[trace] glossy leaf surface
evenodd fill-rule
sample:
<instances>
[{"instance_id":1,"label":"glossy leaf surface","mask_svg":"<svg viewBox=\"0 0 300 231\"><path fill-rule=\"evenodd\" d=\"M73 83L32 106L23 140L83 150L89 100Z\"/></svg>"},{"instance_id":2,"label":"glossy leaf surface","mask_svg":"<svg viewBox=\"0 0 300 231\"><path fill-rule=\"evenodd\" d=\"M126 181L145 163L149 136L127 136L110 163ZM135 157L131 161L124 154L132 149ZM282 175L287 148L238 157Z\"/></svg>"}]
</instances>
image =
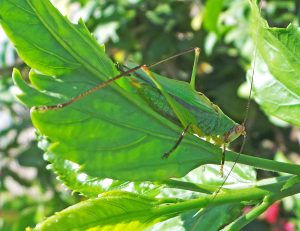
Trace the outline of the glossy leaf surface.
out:
<instances>
[{"instance_id":1,"label":"glossy leaf surface","mask_svg":"<svg viewBox=\"0 0 300 231\"><path fill-rule=\"evenodd\" d=\"M99 198L87 200L70 207L54 215L38 225L33 229L27 229L29 230L42 231L55 230L59 231L68 230L127 230L142 230L146 227L152 224L155 219L154 213L150 211L159 204L158 200L151 199L133 194L121 192L110 192L102 195Z\"/></svg>"},{"instance_id":2,"label":"glossy leaf surface","mask_svg":"<svg viewBox=\"0 0 300 231\"><path fill-rule=\"evenodd\" d=\"M267 114L269 114L293 124L300 126L299 113L300 115L300 64L300 31L298 27L292 24L285 28L270 28L265 20L260 16L259 11L256 5L252 3L253 27L253 37L258 47L258 59L256 63L256 67L254 79L255 95L256 101L260 104Z\"/></svg>"},{"instance_id":3,"label":"glossy leaf surface","mask_svg":"<svg viewBox=\"0 0 300 231\"><path fill-rule=\"evenodd\" d=\"M42 136L47 138L50 143L46 151L60 158L71 161L79 165L81 171L93 176L123 180L141 180L166 179L172 177L181 177L197 166L207 163L219 163L220 149L191 135L187 136L177 150L166 160L161 159L162 155L174 145L182 129L152 110L148 105L133 92L128 92L114 83L114 84L86 97L67 107L54 111L32 111L32 121ZM32 71L29 76L32 86L26 85L17 69L14 73L14 79L21 92L18 97L23 102L29 106L56 104L64 102L107 79L116 75L117 71L113 64L82 24L74 25L70 23L47 1L13 0L15 1L2 1L0 5L1 13L1 23L26 62L43 74ZM26 19L35 25L27 28L27 33L19 35L22 26L26 25ZM11 17L22 17L21 21L11 19ZM19 5L13 13L8 10ZM46 64L39 60L48 60ZM229 155L229 159L233 159L233 155ZM40 41L36 44L37 36Z\"/></svg>"}]
</instances>

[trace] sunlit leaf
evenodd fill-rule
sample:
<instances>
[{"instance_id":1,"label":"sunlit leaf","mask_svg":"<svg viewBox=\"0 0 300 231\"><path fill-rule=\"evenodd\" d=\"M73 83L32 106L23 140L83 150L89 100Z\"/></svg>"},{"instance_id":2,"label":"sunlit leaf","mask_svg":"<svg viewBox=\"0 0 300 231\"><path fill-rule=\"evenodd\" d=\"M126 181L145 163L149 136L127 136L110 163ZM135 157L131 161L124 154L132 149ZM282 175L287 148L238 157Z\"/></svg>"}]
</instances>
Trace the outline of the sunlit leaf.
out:
<instances>
[{"instance_id":1,"label":"sunlit leaf","mask_svg":"<svg viewBox=\"0 0 300 231\"><path fill-rule=\"evenodd\" d=\"M300 126L299 116L300 110L300 64L300 31L298 27L292 24L285 28L270 28L265 20L260 16L258 8L253 2L252 4L253 26L252 30L254 40L258 47L259 52L254 79L254 85L256 92L255 97L257 101L267 113L293 124Z\"/></svg>"},{"instance_id":2,"label":"sunlit leaf","mask_svg":"<svg viewBox=\"0 0 300 231\"><path fill-rule=\"evenodd\" d=\"M204 28L208 30L217 33L215 34L219 34L219 24L218 26L219 15L222 9L223 5L223 0L208 0L207 2L206 0L204 19Z\"/></svg>"},{"instance_id":3,"label":"sunlit leaf","mask_svg":"<svg viewBox=\"0 0 300 231\"><path fill-rule=\"evenodd\" d=\"M280 119L296 125L300 126L299 113L300 115L300 97L295 94L272 75L269 70L268 67L258 55L255 69L255 73L253 77L254 88L255 92L254 96L256 101L260 104L263 109L267 114L272 115ZM249 72L247 76L251 75Z\"/></svg>"},{"instance_id":4,"label":"sunlit leaf","mask_svg":"<svg viewBox=\"0 0 300 231\"><path fill-rule=\"evenodd\" d=\"M79 171L93 177L109 178L120 180L160 180L172 177L181 177L199 165L207 163L218 163L221 152L219 148L192 135L187 135L176 151L167 160L162 160L161 156L174 145L182 129L150 108L135 92L129 91L114 83L104 89L88 96L67 107L54 111L41 111L33 110L31 114L33 123L43 138L51 144L46 147L45 151L65 160L73 162L80 166ZM74 25L70 23L47 1L29 1L14 0L14 1L0 1L1 22L7 34L11 37L21 56L30 65L44 74L32 70L29 75L31 86L24 82L20 73L15 69L13 76L14 80L20 91L18 98L28 106L45 105L62 103L107 79L113 77L118 72L111 61L82 24ZM13 11L17 18L22 17L21 21L11 19L11 14L6 12L15 5L19 6ZM35 26L28 27L26 33L19 35L27 19ZM228 160L233 160L234 153L227 153Z\"/></svg>"},{"instance_id":5,"label":"sunlit leaf","mask_svg":"<svg viewBox=\"0 0 300 231\"><path fill-rule=\"evenodd\" d=\"M129 193L119 192L111 192L103 194L98 198L85 201L79 203L53 215L42 222L32 229L28 228L27 230L43 231L54 230L60 231L69 230L129 230L127 231L136 230L142 230L146 227L165 218L157 218L151 210L159 205L159 201Z\"/></svg>"}]
</instances>

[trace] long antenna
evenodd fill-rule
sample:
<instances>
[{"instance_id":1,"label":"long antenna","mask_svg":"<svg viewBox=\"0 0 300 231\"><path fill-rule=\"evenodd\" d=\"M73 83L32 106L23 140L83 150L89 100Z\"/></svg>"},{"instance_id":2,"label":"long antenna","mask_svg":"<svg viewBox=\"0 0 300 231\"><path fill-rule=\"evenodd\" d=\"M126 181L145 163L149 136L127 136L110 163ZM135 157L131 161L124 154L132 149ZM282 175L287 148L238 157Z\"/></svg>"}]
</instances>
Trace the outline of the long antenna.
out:
<instances>
[{"instance_id":1,"label":"long antenna","mask_svg":"<svg viewBox=\"0 0 300 231\"><path fill-rule=\"evenodd\" d=\"M258 48L257 44L258 38L258 30L257 28L256 41L254 55L253 66L250 79L250 90L247 103L246 108L244 119L242 125L244 125L245 127L249 114L249 112L251 103L251 99L253 87L254 78L256 63L257 52ZM245 134L239 151L230 170L226 176L224 181L222 183L218 189L214 194L212 198L212 202L214 200L223 187L227 181L229 177L237 163L238 159L239 161L240 156L243 151L246 141L246 136ZM260 5L259 9L261 12L262 5L260 1Z\"/></svg>"},{"instance_id":2,"label":"long antenna","mask_svg":"<svg viewBox=\"0 0 300 231\"><path fill-rule=\"evenodd\" d=\"M78 95L63 103L55 105L51 105L47 106L45 105L41 106L37 106L32 109L42 111L53 110L57 110L65 107L89 95L107 86L111 83L123 77L125 77L132 73L136 72L137 70L145 68L149 68L157 65L185 54L189 53L193 51L198 52L200 52L200 48L196 47L194 47L184 51L168 57L157 62L153 63L149 65L145 64L139 65L119 74L108 80L97 85Z\"/></svg>"},{"instance_id":3,"label":"long antenna","mask_svg":"<svg viewBox=\"0 0 300 231\"><path fill-rule=\"evenodd\" d=\"M150 68L154 66L158 65L167 61L183 55L197 50L199 53L200 49L201 48L196 47L192 47L194 48L191 48L181 52L174 55L172 55L157 62L153 63L149 65L146 66L149 68Z\"/></svg>"},{"instance_id":4,"label":"long antenna","mask_svg":"<svg viewBox=\"0 0 300 231\"><path fill-rule=\"evenodd\" d=\"M55 105L45 106L38 106L34 107L35 110L39 110L43 111L50 110L55 110L66 107L67 106L85 97L86 96L91 94L117 80L131 73L136 71L136 70L140 69L144 66L147 66L145 65L139 65L112 78L84 92L72 98L68 101L64 103Z\"/></svg>"}]
</instances>

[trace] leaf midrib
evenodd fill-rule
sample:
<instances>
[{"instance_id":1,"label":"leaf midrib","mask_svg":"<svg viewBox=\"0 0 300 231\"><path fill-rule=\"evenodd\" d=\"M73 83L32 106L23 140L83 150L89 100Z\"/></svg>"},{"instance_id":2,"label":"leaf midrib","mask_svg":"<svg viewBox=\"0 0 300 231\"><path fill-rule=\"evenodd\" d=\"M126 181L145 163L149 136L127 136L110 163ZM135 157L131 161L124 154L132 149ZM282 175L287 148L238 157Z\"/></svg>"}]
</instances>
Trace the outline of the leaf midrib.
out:
<instances>
[{"instance_id":1,"label":"leaf midrib","mask_svg":"<svg viewBox=\"0 0 300 231\"><path fill-rule=\"evenodd\" d=\"M136 202L140 203L140 204L145 206L146 207L140 209L131 211L119 205L115 202L109 200L107 199L112 199L116 198L119 199L119 196L110 196L107 198L102 198L101 203L113 206L118 208L124 211L124 213L123 214L113 215L109 217L101 217L90 222L85 223L80 225L76 224L76 228L85 228L89 227L90 228L95 227L100 225L101 226L112 225L112 226L120 224L120 220L123 223L128 224L134 221L139 221L142 225L146 225L146 222L143 223L143 217L148 218L148 219L145 220L149 220L149 215L148 216L149 210L152 211L153 216L150 216L150 219L154 217L155 219L155 210L159 205L160 204L155 205L150 202L149 203L141 201L135 200L133 198L123 197L120 199L130 200ZM94 205L99 208L97 209L101 209L104 208L100 205ZM71 230L75 227L69 227L68 230ZM55 215L53 216L59 216L59 214ZM111 221L115 221L112 224ZM130 201L126 202L130 203ZM51 218L54 219L54 217ZM60 218L55 218L58 219Z\"/></svg>"},{"instance_id":2,"label":"leaf midrib","mask_svg":"<svg viewBox=\"0 0 300 231\"><path fill-rule=\"evenodd\" d=\"M125 127L125 128L141 132L148 135L162 139L171 141L175 141L179 138L175 137L169 136L159 133L156 133L149 130L143 129L144 127L143 128L130 126L130 124L124 123L119 122L121 121L110 119L112 118L107 117L103 117L99 118L99 115L90 115L93 113L88 113L87 111L83 111L77 108L73 107L73 108L81 113L86 114L90 114L88 119L90 118L98 120L103 120L107 122L109 122L113 124L116 124L121 127ZM199 145L208 152L212 152L211 151L207 146L209 144L203 145L199 142L192 141L192 139L199 139L199 138L189 134L187 134L187 136L182 140L182 144L193 145L191 146L199 147ZM57 123L46 121L48 122L45 123L50 124L50 123L55 125L61 123ZM96 151L94 150L86 150L89 151ZM215 146L213 145L209 143L210 145ZM178 135L179 137L179 132Z\"/></svg>"},{"instance_id":3,"label":"leaf midrib","mask_svg":"<svg viewBox=\"0 0 300 231\"><path fill-rule=\"evenodd\" d=\"M26 0L26 1L35 13L37 17L50 33L64 49L68 52L80 63L89 71L94 75L100 79L102 79L102 77L98 71L86 61L80 58L81 57L74 54L72 50L68 49L68 45L65 44L63 40L61 40L57 34L53 31L46 21L43 20L43 19L38 13L35 9L30 2L30 0ZM173 130L178 131L178 126L174 124L165 118L152 111L152 110L147 107L141 107L139 101L137 100L132 96L126 92L118 85L114 83L110 85L112 88L124 97L131 102L135 104L135 106L140 108L145 112L150 115L157 120L163 125L161 126L167 126ZM72 26L68 28L70 28L82 38L82 34L78 33ZM89 42L88 45L90 46Z\"/></svg>"}]
</instances>

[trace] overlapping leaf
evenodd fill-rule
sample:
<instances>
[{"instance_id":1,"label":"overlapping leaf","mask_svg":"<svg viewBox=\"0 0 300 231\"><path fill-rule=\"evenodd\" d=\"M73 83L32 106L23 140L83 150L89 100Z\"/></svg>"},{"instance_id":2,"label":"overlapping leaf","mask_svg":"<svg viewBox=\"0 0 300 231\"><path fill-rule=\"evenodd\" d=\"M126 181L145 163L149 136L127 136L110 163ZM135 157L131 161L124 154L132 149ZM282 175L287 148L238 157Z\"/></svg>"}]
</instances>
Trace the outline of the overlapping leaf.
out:
<instances>
[{"instance_id":1,"label":"overlapping leaf","mask_svg":"<svg viewBox=\"0 0 300 231\"><path fill-rule=\"evenodd\" d=\"M257 62L254 79L254 86L256 91L255 98L257 101L267 113L293 124L300 126L299 113L300 115L300 31L298 27L294 25L290 25L286 28L270 28L265 20L260 15L257 7L253 2L252 6L253 28L253 37L255 40L258 47L259 55Z\"/></svg>"},{"instance_id":2,"label":"overlapping leaf","mask_svg":"<svg viewBox=\"0 0 300 231\"><path fill-rule=\"evenodd\" d=\"M79 203L64 210L47 219L38 225L33 229L26 229L29 230L42 231L55 230L59 231L70 230L123 230L142 230L154 222L158 222L159 220L154 212L154 208L160 204L158 200L148 198L129 193L119 192L111 192L103 194L100 198L92 199ZM161 216L161 220L166 219Z\"/></svg>"},{"instance_id":3,"label":"overlapping leaf","mask_svg":"<svg viewBox=\"0 0 300 231\"><path fill-rule=\"evenodd\" d=\"M59 157L79 164L80 170L91 176L106 177L123 180L140 180L163 179L183 176L192 169L204 163L219 163L217 156L221 152L218 148L192 136L188 136L174 154L167 160L161 160L162 155L174 145L180 133L181 129L149 108L139 97L132 92L127 92L116 84L112 85L60 110L54 111L32 111L32 121L42 136L47 138L51 144L46 151ZM22 101L29 106L55 104L64 102L108 78L113 77L117 72L113 64L82 24L74 25L70 23L47 1L19 0L0 1L1 23L23 59L31 66L44 74L39 74L35 71L31 71L30 78L32 86L28 86L23 80L19 72L15 70L14 79L21 92L18 97Z\"/></svg>"},{"instance_id":4,"label":"overlapping leaf","mask_svg":"<svg viewBox=\"0 0 300 231\"><path fill-rule=\"evenodd\" d=\"M256 101L259 103L266 113L274 116L295 125L300 126L300 122L299 118L300 112L300 97L295 94L274 77L270 72L267 66L264 61L261 57L257 57L257 61L256 65L254 78L255 96Z\"/></svg>"},{"instance_id":5,"label":"overlapping leaf","mask_svg":"<svg viewBox=\"0 0 300 231\"><path fill-rule=\"evenodd\" d=\"M203 216L199 214L194 216L190 214L183 213L191 211L194 213L196 209L202 208L211 203L220 204L226 204L222 208L237 216L242 206L239 200L246 200L253 201L260 200L267 195L274 195L281 193L289 195L295 190L299 190L299 184L293 189L282 190L282 187L290 177L285 177L258 182L257 186L250 187L234 190L230 190L226 193L222 193L219 197L201 197L187 201L169 198L155 199L131 193L116 191L101 194L99 198L91 199L84 201L55 214L39 224L33 230L39 231L56 230L141 230L148 226L158 222L163 221L181 214L185 214L180 218L186 222L185 227L192 230L202 227L207 227L211 230L215 230L226 222L234 218L225 214L217 219L217 224L213 224L213 220L214 215L218 215L221 210L216 207L208 211Z\"/></svg>"}]
</instances>

